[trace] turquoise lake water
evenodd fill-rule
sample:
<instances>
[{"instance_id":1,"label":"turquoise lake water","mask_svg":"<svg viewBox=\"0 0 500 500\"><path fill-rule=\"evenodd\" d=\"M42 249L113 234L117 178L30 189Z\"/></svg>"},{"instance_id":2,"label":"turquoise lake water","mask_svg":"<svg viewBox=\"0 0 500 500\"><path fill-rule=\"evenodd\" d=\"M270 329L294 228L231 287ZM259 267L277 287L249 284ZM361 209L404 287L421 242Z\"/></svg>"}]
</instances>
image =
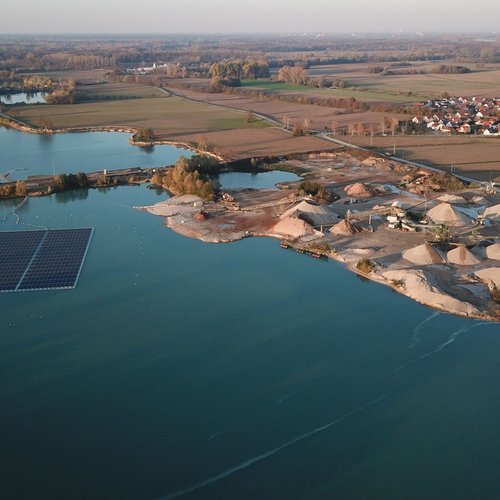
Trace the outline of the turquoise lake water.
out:
<instances>
[{"instance_id":1,"label":"turquoise lake water","mask_svg":"<svg viewBox=\"0 0 500 500\"><path fill-rule=\"evenodd\" d=\"M496 498L499 487L500 439L500 330L499 326L437 313L379 285L360 279L337 263L320 261L279 247L275 239L248 239L229 245L209 245L179 236L162 226L162 219L130 208L163 200L166 194L140 187L127 186L109 189L76 191L31 200L19 210L21 226L10 216L0 230L26 230L39 223L51 228L92 226L96 229L76 290L0 294L0 481L3 498L139 498L234 499L316 498L321 499L445 499ZM1 219L18 201L0 202Z\"/></svg>"},{"instance_id":2,"label":"turquoise lake water","mask_svg":"<svg viewBox=\"0 0 500 500\"><path fill-rule=\"evenodd\" d=\"M301 177L289 172L277 171L269 171L271 172L251 173L233 172L221 174L215 177L215 179L224 189L240 189L244 188L261 189L273 188L278 183L297 181L301 180Z\"/></svg>"},{"instance_id":3,"label":"turquoise lake water","mask_svg":"<svg viewBox=\"0 0 500 500\"><path fill-rule=\"evenodd\" d=\"M23 179L28 176L48 174L52 175L54 166L55 174L64 173L89 172L104 169L115 169L133 167L153 168L173 164L181 154L187 157L193 156L191 152L168 146L140 147L131 145L127 142L131 134L123 133L97 132L43 135L26 133L0 127L0 174L11 171L9 179Z\"/></svg>"}]
</instances>

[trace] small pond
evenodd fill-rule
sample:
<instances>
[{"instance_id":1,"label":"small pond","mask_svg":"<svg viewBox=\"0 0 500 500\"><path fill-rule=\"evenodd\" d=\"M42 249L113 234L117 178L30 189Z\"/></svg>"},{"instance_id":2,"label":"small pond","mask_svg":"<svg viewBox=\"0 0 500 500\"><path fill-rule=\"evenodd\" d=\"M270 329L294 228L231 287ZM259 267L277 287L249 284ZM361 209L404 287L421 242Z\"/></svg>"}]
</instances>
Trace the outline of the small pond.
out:
<instances>
[{"instance_id":1,"label":"small pond","mask_svg":"<svg viewBox=\"0 0 500 500\"><path fill-rule=\"evenodd\" d=\"M41 92L34 93L21 93L0 95L0 102L11 105L18 104L22 103L31 104L45 103L45 98L46 94Z\"/></svg>"},{"instance_id":2,"label":"small pond","mask_svg":"<svg viewBox=\"0 0 500 500\"><path fill-rule=\"evenodd\" d=\"M255 173L249 173L233 172L220 174L214 177L214 180L218 182L223 189L243 189L247 188L262 189L273 189L277 183L300 181L302 178L290 172L279 171L275 171Z\"/></svg>"}]
</instances>

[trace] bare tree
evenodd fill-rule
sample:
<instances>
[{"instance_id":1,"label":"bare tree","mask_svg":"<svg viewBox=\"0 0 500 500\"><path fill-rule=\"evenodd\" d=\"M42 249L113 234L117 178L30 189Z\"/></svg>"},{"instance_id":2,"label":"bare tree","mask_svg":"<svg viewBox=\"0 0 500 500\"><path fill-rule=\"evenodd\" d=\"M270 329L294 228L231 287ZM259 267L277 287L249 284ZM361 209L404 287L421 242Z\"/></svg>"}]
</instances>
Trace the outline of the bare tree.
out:
<instances>
[{"instance_id":1,"label":"bare tree","mask_svg":"<svg viewBox=\"0 0 500 500\"><path fill-rule=\"evenodd\" d=\"M395 132L397 127L399 123L399 120L395 117L393 117L390 122L391 132L391 133L393 137L395 136Z\"/></svg>"}]
</instances>

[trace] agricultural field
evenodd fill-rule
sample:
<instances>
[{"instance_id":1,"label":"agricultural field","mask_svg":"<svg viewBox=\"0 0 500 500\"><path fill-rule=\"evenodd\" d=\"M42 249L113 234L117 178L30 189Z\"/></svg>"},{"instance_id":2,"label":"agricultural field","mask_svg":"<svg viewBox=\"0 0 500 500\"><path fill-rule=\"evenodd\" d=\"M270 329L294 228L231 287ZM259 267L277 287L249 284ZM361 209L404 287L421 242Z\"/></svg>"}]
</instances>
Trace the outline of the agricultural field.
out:
<instances>
[{"instance_id":1,"label":"agricultural field","mask_svg":"<svg viewBox=\"0 0 500 500\"><path fill-rule=\"evenodd\" d=\"M125 99L139 99L159 97L165 97L165 93L153 86L127 84L121 83L96 83L96 84L77 85L77 97L78 101L95 101Z\"/></svg>"},{"instance_id":2,"label":"agricultural field","mask_svg":"<svg viewBox=\"0 0 500 500\"><path fill-rule=\"evenodd\" d=\"M368 137L355 136L338 136L338 138L360 146L367 147L379 152L392 154L395 146L397 156L404 159L419 162L445 170L463 174L479 180L500 182L500 139L495 137L455 136L434 135L412 136L390 136L384 137L376 136L372 139Z\"/></svg>"},{"instance_id":3,"label":"agricultural field","mask_svg":"<svg viewBox=\"0 0 500 500\"><path fill-rule=\"evenodd\" d=\"M36 127L44 123L55 129L104 127L109 126L118 127L153 128L159 140L184 142L203 145L228 158L244 158L263 155L278 156L296 152L313 151L336 148L336 146L313 137L295 137L291 134L270 126L267 122L255 117L248 119L246 112L229 110L174 96L167 97L166 94L157 89L163 97L106 100L69 105L24 105L10 108L9 114L19 120ZM121 88L117 86L113 90L129 94L137 88L128 86ZM139 93L143 88L150 91L155 89L151 87L137 87ZM109 88L103 86L107 93Z\"/></svg>"},{"instance_id":4,"label":"agricultural field","mask_svg":"<svg viewBox=\"0 0 500 500\"><path fill-rule=\"evenodd\" d=\"M237 159L265 156L285 156L290 154L297 153L339 150L340 146L313 136L296 137L277 128L268 128L266 129L238 129L200 134L190 134L180 135L176 138L181 142L205 144L226 158Z\"/></svg>"},{"instance_id":5,"label":"agricultural field","mask_svg":"<svg viewBox=\"0 0 500 500\"><path fill-rule=\"evenodd\" d=\"M388 75L369 73L367 69L371 66L388 66L384 63L370 64L355 64L320 66L313 66L307 72L308 76L340 79L344 81L350 90L356 88L353 95L362 100L386 100L390 102L413 102L439 96L445 92L453 96L465 95L470 96L477 95L491 97L500 97L500 64L473 64L463 63L463 65L471 69L471 73L457 74L436 74L431 72L438 66L442 64L454 65L461 64L456 61L439 61L439 63L431 63L425 62L413 63L407 67L393 69L423 71L427 74ZM400 101L390 100L391 95L395 97L399 95ZM366 99L362 96L374 97ZM410 96L406 95L411 92Z\"/></svg>"},{"instance_id":6,"label":"agricultural field","mask_svg":"<svg viewBox=\"0 0 500 500\"><path fill-rule=\"evenodd\" d=\"M253 97L246 97L228 94L214 94L182 89L173 89L175 93L191 99L236 109L262 114L276 120L281 124L288 123L290 128L296 125L302 125L306 120L310 128L320 130L336 128L341 129L353 124L363 123L367 129L371 126L380 127L380 123L386 118L396 117L400 120L406 120L411 117L406 114L400 114L364 111L353 111L322 106L302 104L293 102L286 102L275 100L261 99L257 96Z\"/></svg>"},{"instance_id":7,"label":"agricultural field","mask_svg":"<svg viewBox=\"0 0 500 500\"><path fill-rule=\"evenodd\" d=\"M244 114L215 108L205 104L186 100L176 97L163 97L93 102L69 105L28 105L13 107L8 111L10 115L17 119L36 127L45 121L51 128L58 129L71 128L115 126L141 128L152 128L159 133L172 135L190 133L198 133L234 129L243 129L266 128L268 124L260 120L253 120L248 124Z\"/></svg>"},{"instance_id":8,"label":"agricultural field","mask_svg":"<svg viewBox=\"0 0 500 500\"><path fill-rule=\"evenodd\" d=\"M374 90L358 88L316 88L299 85L295 85L279 82L275 80L246 80L242 82L242 87L265 91L268 93L287 93L312 95L320 97L345 98L350 98L354 97L357 100L365 102L387 102L401 104L416 102L420 99L414 96L403 95L395 91Z\"/></svg>"},{"instance_id":9,"label":"agricultural field","mask_svg":"<svg viewBox=\"0 0 500 500\"><path fill-rule=\"evenodd\" d=\"M376 36L372 39L345 37L264 37L258 38L232 39L231 51L226 38L211 40L212 45L205 49L196 41L180 40L167 50L160 41L104 41L105 48L89 47L85 54L64 42L58 55L48 54L50 71L40 65L41 74L58 81L75 80L77 84L76 98L80 103L73 105L20 105L7 108L7 113L34 126L47 125L54 128L83 127L118 127L151 128L162 138L209 144L235 158L327 149L336 146L317 137L295 137L289 132L323 131L348 142L390 153L396 148L397 156L457 171L484 179L498 179L500 151L498 138L433 135L390 135L394 122L406 122L412 118L409 108L416 103L443 95L500 97L500 62L491 39L486 42L461 36L429 37L406 36L396 37ZM320 88L277 82L277 76L283 66L292 66L305 65L307 78L320 78L339 84L339 88ZM241 96L236 89L220 93L207 93L212 74L241 79ZM262 74L240 71L247 60L256 60L268 70ZM17 61L17 67L25 67L28 75L33 69L27 63L39 67L41 60L28 57ZM212 73L212 64L231 63L231 73ZM453 66L465 66L471 73L445 73L462 70ZM269 74L270 78L248 79ZM411 132L411 127L403 126L401 130ZM27 45L23 50L27 53L33 49ZM288 73L289 81L297 81ZM142 66L152 68L149 73Z\"/></svg>"}]
</instances>

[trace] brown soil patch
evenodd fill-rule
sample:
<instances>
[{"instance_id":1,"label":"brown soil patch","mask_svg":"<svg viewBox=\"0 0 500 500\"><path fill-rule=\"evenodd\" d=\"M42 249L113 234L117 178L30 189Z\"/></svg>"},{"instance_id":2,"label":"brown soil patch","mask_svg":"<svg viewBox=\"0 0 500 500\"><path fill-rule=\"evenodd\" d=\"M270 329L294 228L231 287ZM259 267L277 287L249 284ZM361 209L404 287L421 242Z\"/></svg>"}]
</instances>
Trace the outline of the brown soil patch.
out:
<instances>
[{"instance_id":1,"label":"brown soil patch","mask_svg":"<svg viewBox=\"0 0 500 500\"><path fill-rule=\"evenodd\" d=\"M218 151L226 157L236 159L265 156L280 156L295 153L314 151L340 149L336 145L311 136L297 137L278 129L270 128L268 129L250 129L232 130L199 134L185 134L174 137L181 142L192 142L216 145Z\"/></svg>"},{"instance_id":2,"label":"brown soil patch","mask_svg":"<svg viewBox=\"0 0 500 500\"><path fill-rule=\"evenodd\" d=\"M199 101L257 113L268 116L282 123L287 120L290 126L303 124L308 119L309 127L319 130L332 127L332 122L336 122L336 127L340 129L352 123L356 124L363 123L367 129L370 124L378 128L385 117L396 117L401 120L409 119L408 115L377 112L349 112L345 110L319 106L266 100L261 100L257 97L244 97L228 94L212 94L182 89L172 89L176 94Z\"/></svg>"},{"instance_id":3,"label":"brown soil patch","mask_svg":"<svg viewBox=\"0 0 500 500\"><path fill-rule=\"evenodd\" d=\"M500 181L500 140L495 137L426 135L418 136L374 137L373 148L379 151L392 153L394 144L396 144L396 155L402 158L419 162L433 166L439 167L449 172L453 164L453 171L480 180L489 180L491 175L492 180ZM349 142L366 147L370 146L370 137L349 137Z\"/></svg>"}]
</instances>

